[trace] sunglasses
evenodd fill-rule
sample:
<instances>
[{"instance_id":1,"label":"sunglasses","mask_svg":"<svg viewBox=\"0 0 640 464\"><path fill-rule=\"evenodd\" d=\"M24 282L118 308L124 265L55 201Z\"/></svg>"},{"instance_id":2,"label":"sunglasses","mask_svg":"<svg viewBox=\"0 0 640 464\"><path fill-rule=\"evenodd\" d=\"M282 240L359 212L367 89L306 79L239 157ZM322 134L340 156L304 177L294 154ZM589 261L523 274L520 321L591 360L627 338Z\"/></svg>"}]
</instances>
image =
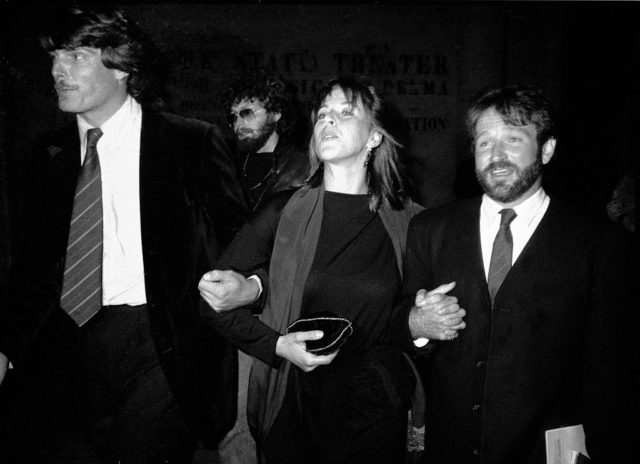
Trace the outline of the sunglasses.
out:
<instances>
[{"instance_id":1,"label":"sunglasses","mask_svg":"<svg viewBox=\"0 0 640 464\"><path fill-rule=\"evenodd\" d=\"M237 119L239 118L247 122L252 121L256 118L256 113L262 111L266 111L265 108L259 108L255 110L249 108L245 108L236 113L232 112L227 115L226 120L227 124L231 127L233 127Z\"/></svg>"}]
</instances>

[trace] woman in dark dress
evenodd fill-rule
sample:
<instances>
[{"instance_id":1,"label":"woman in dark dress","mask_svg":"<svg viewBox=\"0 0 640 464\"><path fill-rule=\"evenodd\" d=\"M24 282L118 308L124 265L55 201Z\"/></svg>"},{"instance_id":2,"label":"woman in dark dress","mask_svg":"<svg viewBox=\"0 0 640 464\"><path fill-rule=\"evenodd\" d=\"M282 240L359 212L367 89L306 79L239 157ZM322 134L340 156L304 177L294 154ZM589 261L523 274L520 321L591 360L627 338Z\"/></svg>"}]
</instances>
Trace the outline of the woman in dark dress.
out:
<instances>
[{"instance_id":1,"label":"woman in dark dress","mask_svg":"<svg viewBox=\"0 0 640 464\"><path fill-rule=\"evenodd\" d=\"M382 102L373 89L355 80L341 79L330 82L319 94L312 117L315 129L310 143L311 175L305 188L276 196L243 228L220 261L229 270L208 272L199 283L202 296L215 311L207 311L217 330L254 358L249 385L248 418L263 463L389 463L404 462L409 402L416 381L404 355L391 344L386 331L400 286L406 230L411 216L421 209L407 198L397 153L398 143L382 126L379 119ZM353 333L339 351L326 355L314 355L306 350L306 342L323 338L320 331L285 333L292 321L328 310L353 323ZM244 278L258 268L269 269L268 282L259 301L265 304L259 321L248 307L235 308L238 300L249 302L259 294L257 279Z\"/></svg>"}]
</instances>

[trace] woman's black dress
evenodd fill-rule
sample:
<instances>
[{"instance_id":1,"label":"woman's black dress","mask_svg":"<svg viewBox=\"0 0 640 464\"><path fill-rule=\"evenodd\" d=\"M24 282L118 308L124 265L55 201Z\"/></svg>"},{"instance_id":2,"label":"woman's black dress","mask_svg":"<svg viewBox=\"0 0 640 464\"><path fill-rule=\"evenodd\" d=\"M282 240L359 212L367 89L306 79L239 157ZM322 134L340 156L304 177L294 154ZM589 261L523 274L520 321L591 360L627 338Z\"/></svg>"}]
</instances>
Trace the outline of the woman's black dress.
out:
<instances>
[{"instance_id":1,"label":"woman's black dress","mask_svg":"<svg viewBox=\"0 0 640 464\"><path fill-rule=\"evenodd\" d=\"M294 366L290 372L285 402L262 449L268 463L387 463L403 462L405 450L407 408L413 378L403 355L387 342L386 331L401 281L393 245L379 214L369 211L369 196L325 192L322 223L314 260L305 285L301 317L324 311L331 311L352 321L354 331L333 362L306 373ZM276 217L259 223L277 225Z\"/></svg>"}]
</instances>

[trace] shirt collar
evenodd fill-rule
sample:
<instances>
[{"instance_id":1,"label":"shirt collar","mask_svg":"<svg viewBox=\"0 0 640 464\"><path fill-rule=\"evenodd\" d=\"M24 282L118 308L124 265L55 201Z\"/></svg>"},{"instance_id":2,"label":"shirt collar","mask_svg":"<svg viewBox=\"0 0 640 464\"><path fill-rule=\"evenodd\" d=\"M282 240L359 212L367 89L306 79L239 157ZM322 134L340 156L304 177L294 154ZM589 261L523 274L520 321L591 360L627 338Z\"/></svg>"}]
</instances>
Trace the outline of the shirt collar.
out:
<instances>
[{"instance_id":1,"label":"shirt collar","mask_svg":"<svg viewBox=\"0 0 640 464\"><path fill-rule=\"evenodd\" d=\"M141 111L140 105L131 95L127 95L126 99L119 109L107 120L100 127L103 132L103 138L108 139L110 135L122 133L121 129L127 127ZM79 115L77 115L76 118L81 142L84 147L86 132L93 127L88 122Z\"/></svg>"},{"instance_id":2,"label":"shirt collar","mask_svg":"<svg viewBox=\"0 0 640 464\"><path fill-rule=\"evenodd\" d=\"M528 224L533 220L537 213L544 205L547 198L547 194L541 186L534 194L518 205L513 208L517 215L514 220L522 224ZM482 198L481 213L486 219L489 224L500 217L500 211L505 208L486 194L484 194Z\"/></svg>"}]
</instances>

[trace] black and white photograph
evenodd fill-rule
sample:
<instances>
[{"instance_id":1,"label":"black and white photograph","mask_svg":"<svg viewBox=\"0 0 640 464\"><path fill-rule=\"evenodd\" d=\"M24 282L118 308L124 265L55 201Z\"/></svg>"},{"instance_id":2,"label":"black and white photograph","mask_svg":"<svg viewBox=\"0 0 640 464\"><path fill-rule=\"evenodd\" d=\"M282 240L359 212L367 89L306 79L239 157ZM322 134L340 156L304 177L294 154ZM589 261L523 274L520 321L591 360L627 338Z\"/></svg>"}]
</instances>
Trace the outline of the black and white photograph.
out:
<instances>
[{"instance_id":1,"label":"black and white photograph","mask_svg":"<svg viewBox=\"0 0 640 464\"><path fill-rule=\"evenodd\" d=\"M640 420L636 224L637 133L640 126L640 1L256 1L237 2L1 0L0 13L0 464L600 464L636 462Z\"/></svg>"}]
</instances>

